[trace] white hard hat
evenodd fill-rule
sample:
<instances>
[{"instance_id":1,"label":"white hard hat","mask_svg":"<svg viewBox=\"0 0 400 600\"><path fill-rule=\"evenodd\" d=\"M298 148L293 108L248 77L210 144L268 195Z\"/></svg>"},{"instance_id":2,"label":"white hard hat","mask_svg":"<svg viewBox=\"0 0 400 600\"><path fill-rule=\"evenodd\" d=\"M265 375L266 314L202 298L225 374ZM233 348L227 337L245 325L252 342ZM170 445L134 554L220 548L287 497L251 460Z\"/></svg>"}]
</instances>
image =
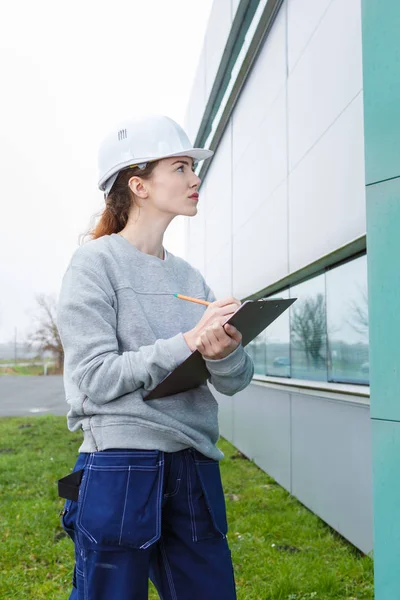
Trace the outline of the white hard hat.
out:
<instances>
[{"instance_id":1,"label":"white hard hat","mask_svg":"<svg viewBox=\"0 0 400 600\"><path fill-rule=\"evenodd\" d=\"M99 177L98 186L100 190L105 192L106 198L120 171L127 167L136 165L143 169L148 162L164 158L176 156L188 156L198 161L210 158L215 152L201 148L193 148L187 135L180 125L170 118L162 115L146 115L136 118L130 119L118 124L115 129L105 137L100 146L98 156Z\"/></svg>"}]
</instances>

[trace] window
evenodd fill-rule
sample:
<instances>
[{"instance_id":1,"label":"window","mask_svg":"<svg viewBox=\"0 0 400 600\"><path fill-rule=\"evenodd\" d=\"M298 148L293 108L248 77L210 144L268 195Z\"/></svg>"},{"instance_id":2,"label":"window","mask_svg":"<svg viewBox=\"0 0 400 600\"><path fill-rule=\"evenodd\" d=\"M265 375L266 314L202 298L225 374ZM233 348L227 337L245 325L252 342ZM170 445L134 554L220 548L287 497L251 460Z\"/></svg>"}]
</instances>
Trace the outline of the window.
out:
<instances>
[{"instance_id":1,"label":"window","mask_svg":"<svg viewBox=\"0 0 400 600\"><path fill-rule=\"evenodd\" d=\"M195 144L199 147L211 147L216 132L227 104L230 98L239 73L248 55L248 51L250 47L255 33L267 4L267 0L250 0L235 38L227 64L223 73L217 94L211 105L210 112L202 130L200 138ZM198 176L202 168L202 163L198 163L195 171Z\"/></svg>"},{"instance_id":2,"label":"window","mask_svg":"<svg viewBox=\"0 0 400 600\"><path fill-rule=\"evenodd\" d=\"M364 255L332 268L321 274L291 288L270 296L270 298L297 298L296 302L246 347L255 364L255 374L300 379L369 385L369 339L368 316L367 271L367 257Z\"/></svg>"},{"instance_id":3,"label":"window","mask_svg":"<svg viewBox=\"0 0 400 600\"><path fill-rule=\"evenodd\" d=\"M254 374L265 375L266 373L266 349L265 340L266 330L260 333L252 342L246 346L246 351L251 357L253 361L254 365Z\"/></svg>"},{"instance_id":4,"label":"window","mask_svg":"<svg viewBox=\"0 0 400 600\"><path fill-rule=\"evenodd\" d=\"M344 264L326 272L326 279L328 334L328 381L368 384L369 380L369 338L368 315L367 266L367 256L362 257Z\"/></svg>"},{"instance_id":5,"label":"window","mask_svg":"<svg viewBox=\"0 0 400 600\"><path fill-rule=\"evenodd\" d=\"M285 310L265 331L266 337L266 374L270 376L285 377L290 377L290 337L289 314L289 310ZM285 290L277 294L270 296L270 298L289 298L289 291Z\"/></svg>"},{"instance_id":6,"label":"window","mask_svg":"<svg viewBox=\"0 0 400 600\"><path fill-rule=\"evenodd\" d=\"M290 288L290 298L298 298L290 309L291 364L291 378L327 381L327 360L326 311L325 286L325 275L320 275L296 286Z\"/></svg>"}]
</instances>

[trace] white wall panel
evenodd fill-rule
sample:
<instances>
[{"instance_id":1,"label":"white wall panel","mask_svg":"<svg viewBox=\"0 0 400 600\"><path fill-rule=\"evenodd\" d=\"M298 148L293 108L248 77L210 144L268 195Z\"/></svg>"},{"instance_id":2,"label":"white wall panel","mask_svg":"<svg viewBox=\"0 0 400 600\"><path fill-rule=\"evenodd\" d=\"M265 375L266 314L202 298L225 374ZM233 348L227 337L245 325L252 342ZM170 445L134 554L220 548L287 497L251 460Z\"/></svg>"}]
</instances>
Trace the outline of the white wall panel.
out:
<instances>
[{"instance_id":1,"label":"white wall panel","mask_svg":"<svg viewBox=\"0 0 400 600\"><path fill-rule=\"evenodd\" d=\"M233 397L233 439L236 446L284 487L290 490L290 394L274 390L269 390L267 398L264 388L257 385L252 385Z\"/></svg>"},{"instance_id":2,"label":"white wall panel","mask_svg":"<svg viewBox=\"0 0 400 600\"><path fill-rule=\"evenodd\" d=\"M226 244L231 242L231 207L230 196L227 194L221 198L211 215L207 218L205 244L205 252L206 270L215 261L219 253Z\"/></svg>"},{"instance_id":3,"label":"white wall panel","mask_svg":"<svg viewBox=\"0 0 400 600\"><path fill-rule=\"evenodd\" d=\"M288 66L290 72L292 70L318 26L332 0L287 0L288 40Z\"/></svg>"},{"instance_id":4,"label":"white wall panel","mask_svg":"<svg viewBox=\"0 0 400 600\"><path fill-rule=\"evenodd\" d=\"M234 398L218 393L212 385L208 383L209 388L218 402L218 419L219 423L220 435L228 440L232 441L233 437L233 419L234 415L233 408L233 404Z\"/></svg>"},{"instance_id":5,"label":"white wall panel","mask_svg":"<svg viewBox=\"0 0 400 600\"><path fill-rule=\"evenodd\" d=\"M364 552L370 552L373 544L372 529L371 433L369 407L306 394L293 393L254 383L231 398L219 394L210 384L210 389L218 401L220 409L221 434L231 442L310 509Z\"/></svg>"},{"instance_id":6,"label":"white wall panel","mask_svg":"<svg viewBox=\"0 0 400 600\"><path fill-rule=\"evenodd\" d=\"M184 243L184 247L183 258L188 261L188 253L190 241L190 220L192 220L188 217L185 217L184 220L183 231Z\"/></svg>"},{"instance_id":7,"label":"white wall panel","mask_svg":"<svg viewBox=\"0 0 400 600\"><path fill-rule=\"evenodd\" d=\"M205 89L206 71L205 48L205 44L204 46L199 60L189 100L188 108L184 122L184 128L192 144L194 143L201 123L206 105L206 94Z\"/></svg>"},{"instance_id":8,"label":"white wall panel","mask_svg":"<svg viewBox=\"0 0 400 600\"><path fill-rule=\"evenodd\" d=\"M239 160L233 163L233 235L248 221L262 203L267 201L272 193L287 176L286 111L286 90L284 89L276 98L264 120L260 123L249 144ZM233 137L233 146L240 144L240 140Z\"/></svg>"},{"instance_id":9,"label":"white wall panel","mask_svg":"<svg viewBox=\"0 0 400 600\"><path fill-rule=\"evenodd\" d=\"M214 0L208 22L202 50L192 86L188 107L184 121L184 127L192 143L195 140L200 126L209 95L213 86L216 74L218 70L229 35L231 28L233 11L232 0Z\"/></svg>"},{"instance_id":10,"label":"white wall panel","mask_svg":"<svg viewBox=\"0 0 400 600\"><path fill-rule=\"evenodd\" d=\"M370 552L372 548L372 487L371 424L369 407L352 405L299 394L292 394L292 493L297 497L310 509L365 552Z\"/></svg>"},{"instance_id":11,"label":"white wall panel","mask_svg":"<svg viewBox=\"0 0 400 600\"><path fill-rule=\"evenodd\" d=\"M205 209L207 190L207 184L205 183L201 189L202 202L197 203L197 215L188 218L188 223L186 226L188 231L187 244L185 250L185 259L192 265L200 270L203 275L205 271Z\"/></svg>"},{"instance_id":12,"label":"white wall panel","mask_svg":"<svg viewBox=\"0 0 400 600\"><path fill-rule=\"evenodd\" d=\"M341 246L364 234L366 230L365 201L365 189L363 113L362 94L360 94L325 134L319 142L307 155L290 175L289 180L289 255L290 271L292 272L335 250Z\"/></svg>"},{"instance_id":13,"label":"white wall panel","mask_svg":"<svg viewBox=\"0 0 400 600\"><path fill-rule=\"evenodd\" d=\"M222 247L226 245L231 239L232 188L231 179L231 127L228 126L210 168L207 173L207 190L208 188L206 207L206 238L205 243L206 267L217 256ZM202 201L201 195L199 200Z\"/></svg>"},{"instance_id":14,"label":"white wall panel","mask_svg":"<svg viewBox=\"0 0 400 600\"><path fill-rule=\"evenodd\" d=\"M187 260L202 272L218 299L232 295L242 298L256 292L365 233L365 190L363 123L360 0L286 0L246 83L201 189L197 216L187 220ZM372 548L372 518L370 437L368 408L324 398L252 384L232 398L221 395L210 386L219 403L221 433L307 506L366 553ZM215 0L189 110L190 137L194 140L228 32L228 4L233 18L240 0ZM289 77L286 81L286 56L289 62Z\"/></svg>"},{"instance_id":15,"label":"white wall panel","mask_svg":"<svg viewBox=\"0 0 400 600\"><path fill-rule=\"evenodd\" d=\"M215 257L213 261L208 264L205 270L205 277L206 281L213 291L217 299L225 298L231 295L232 286L231 273L232 252L231 241L229 241L219 252Z\"/></svg>"},{"instance_id":16,"label":"white wall panel","mask_svg":"<svg viewBox=\"0 0 400 600\"><path fill-rule=\"evenodd\" d=\"M206 55L206 98L208 98L214 82L215 78L231 28L232 18L232 13L231 0L214 0L207 28L205 41Z\"/></svg>"},{"instance_id":17,"label":"white wall panel","mask_svg":"<svg viewBox=\"0 0 400 600\"><path fill-rule=\"evenodd\" d=\"M295 166L362 88L361 23L360 4L358 0L334 0L322 20L316 32L288 80L289 157L290 170Z\"/></svg>"},{"instance_id":18,"label":"white wall panel","mask_svg":"<svg viewBox=\"0 0 400 600\"><path fill-rule=\"evenodd\" d=\"M286 53L285 11L281 10L278 14L271 32L263 46L242 91L232 116L233 124L233 161L237 163L256 133L258 126L265 117L277 95L285 83L286 77Z\"/></svg>"},{"instance_id":19,"label":"white wall panel","mask_svg":"<svg viewBox=\"0 0 400 600\"><path fill-rule=\"evenodd\" d=\"M288 247L287 224L287 184L285 180L270 198L263 203L248 222L238 230L233 239L233 294L239 298L243 298L284 277L288 272Z\"/></svg>"}]
</instances>

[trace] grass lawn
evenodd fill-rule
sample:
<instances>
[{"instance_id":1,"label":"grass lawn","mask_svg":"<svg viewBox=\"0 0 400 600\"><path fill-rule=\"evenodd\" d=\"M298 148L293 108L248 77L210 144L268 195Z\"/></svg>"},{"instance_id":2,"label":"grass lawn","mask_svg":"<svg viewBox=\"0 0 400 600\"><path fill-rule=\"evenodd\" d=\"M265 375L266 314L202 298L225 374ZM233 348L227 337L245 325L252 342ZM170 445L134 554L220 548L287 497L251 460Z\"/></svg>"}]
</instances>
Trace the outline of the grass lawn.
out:
<instances>
[{"instance_id":1,"label":"grass lawn","mask_svg":"<svg viewBox=\"0 0 400 600\"><path fill-rule=\"evenodd\" d=\"M37 360L33 359L21 360L15 364L10 360L0 359L0 375L6 376L7 375L44 375L44 366L41 364L36 364ZM55 374L59 374L59 370L57 370L54 361L47 361L47 375ZM12 364L12 366L2 366L5 364Z\"/></svg>"},{"instance_id":2,"label":"grass lawn","mask_svg":"<svg viewBox=\"0 0 400 600\"><path fill-rule=\"evenodd\" d=\"M0 364L0 375L43 375L43 366L39 365L35 365L25 366L16 365L12 367L2 367Z\"/></svg>"},{"instance_id":3,"label":"grass lawn","mask_svg":"<svg viewBox=\"0 0 400 600\"><path fill-rule=\"evenodd\" d=\"M302 505L255 465L246 459L228 442L221 439L219 445L226 455L221 466L228 511L229 531L228 537L234 561L238 600L373 600L373 562L348 543ZM0 598L24 600L66 600L69 596L73 566L73 544L61 528L59 514L64 502L57 495L57 479L67 474L75 462L81 435L68 432L65 417L39 416L26 418L0 418L0 494L1 500L0 523ZM150 599L155 600L159 597L150 585Z\"/></svg>"}]
</instances>

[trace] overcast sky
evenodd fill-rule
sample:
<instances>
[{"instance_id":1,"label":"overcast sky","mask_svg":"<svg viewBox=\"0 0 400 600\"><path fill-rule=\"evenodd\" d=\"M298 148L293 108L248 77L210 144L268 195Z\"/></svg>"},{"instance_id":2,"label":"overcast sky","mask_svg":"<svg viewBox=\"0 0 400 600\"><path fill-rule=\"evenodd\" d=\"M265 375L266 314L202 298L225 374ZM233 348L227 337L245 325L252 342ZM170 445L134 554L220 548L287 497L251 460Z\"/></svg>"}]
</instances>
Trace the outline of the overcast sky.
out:
<instances>
[{"instance_id":1,"label":"overcast sky","mask_svg":"<svg viewBox=\"0 0 400 600\"><path fill-rule=\"evenodd\" d=\"M0 15L2 25L0 39L1 72L0 119L1 196L0 235L1 264L0 277L0 343L14 340L14 327L20 342L29 328L30 313L35 307L35 295L41 293L57 295L69 259L78 245L78 236L87 230L92 215L103 209L103 195L97 188L97 151L99 142L110 127L125 117L137 113L152 112L166 114L183 125L188 101L203 43L213 0L107 0L71 0L66 3L42 0L16 2L3 3ZM183 255L183 217L177 217L167 230L164 240L166 248L179 255Z\"/></svg>"}]
</instances>

